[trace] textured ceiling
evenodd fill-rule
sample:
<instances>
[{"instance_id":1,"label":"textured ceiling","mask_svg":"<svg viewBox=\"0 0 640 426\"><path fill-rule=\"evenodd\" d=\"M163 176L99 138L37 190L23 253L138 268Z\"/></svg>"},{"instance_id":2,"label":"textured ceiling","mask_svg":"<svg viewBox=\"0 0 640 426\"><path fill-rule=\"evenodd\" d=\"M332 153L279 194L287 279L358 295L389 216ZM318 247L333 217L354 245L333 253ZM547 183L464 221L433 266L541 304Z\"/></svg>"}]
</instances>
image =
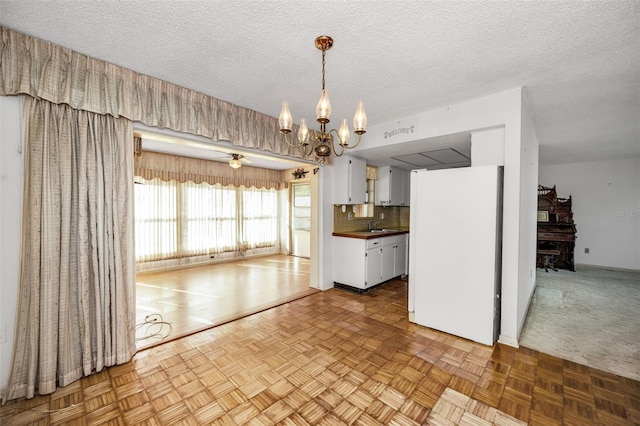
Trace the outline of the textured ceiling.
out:
<instances>
[{"instance_id":1,"label":"textured ceiling","mask_svg":"<svg viewBox=\"0 0 640 426\"><path fill-rule=\"evenodd\" d=\"M334 37L334 48L327 53L327 83L333 108L332 117L352 117L358 99L364 99L370 125L522 86L532 109L540 146L540 164L574 162L640 156L640 1L587 2L583 1L526 2L330 1L62 1L0 0L0 25L50 41L94 57L181 85L229 102L277 117L282 99L288 99L296 121L302 116L313 117L320 89L320 53L312 43L320 33Z\"/></svg>"}]
</instances>

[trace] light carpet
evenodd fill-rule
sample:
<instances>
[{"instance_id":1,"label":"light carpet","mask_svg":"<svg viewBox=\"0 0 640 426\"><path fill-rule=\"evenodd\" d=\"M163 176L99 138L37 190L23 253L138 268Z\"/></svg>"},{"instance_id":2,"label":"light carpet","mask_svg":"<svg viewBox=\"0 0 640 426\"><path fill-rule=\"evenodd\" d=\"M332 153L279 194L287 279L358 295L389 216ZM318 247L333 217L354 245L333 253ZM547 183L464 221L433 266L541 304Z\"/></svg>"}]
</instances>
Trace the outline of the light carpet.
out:
<instances>
[{"instance_id":1,"label":"light carpet","mask_svg":"<svg viewBox=\"0 0 640 426\"><path fill-rule=\"evenodd\" d=\"M536 287L519 345L636 380L640 379L640 272L615 270L578 265L575 272L564 270L546 272L538 268Z\"/></svg>"}]
</instances>

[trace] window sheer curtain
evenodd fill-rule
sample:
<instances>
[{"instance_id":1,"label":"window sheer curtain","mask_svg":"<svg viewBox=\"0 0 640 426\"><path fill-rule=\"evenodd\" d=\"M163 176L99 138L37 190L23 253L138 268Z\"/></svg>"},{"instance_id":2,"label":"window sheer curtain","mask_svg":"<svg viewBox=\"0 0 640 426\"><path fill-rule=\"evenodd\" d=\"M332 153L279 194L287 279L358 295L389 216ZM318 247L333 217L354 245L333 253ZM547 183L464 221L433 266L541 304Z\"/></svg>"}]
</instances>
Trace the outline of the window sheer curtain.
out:
<instances>
[{"instance_id":1,"label":"window sheer curtain","mask_svg":"<svg viewBox=\"0 0 640 426\"><path fill-rule=\"evenodd\" d=\"M220 253L234 251L236 247L238 231L237 229L236 202L237 197L235 188L231 185L225 186L219 184L211 185L205 182L198 184L191 182L179 183L182 198L181 209L182 253L186 256Z\"/></svg>"},{"instance_id":2,"label":"window sheer curtain","mask_svg":"<svg viewBox=\"0 0 640 426\"><path fill-rule=\"evenodd\" d=\"M18 310L11 371L3 399L30 398L37 393L46 394L105 367L128 362L135 352L135 289L132 194L133 178L132 125L129 120L100 115L26 97L23 135L24 155L22 242Z\"/></svg>"},{"instance_id":3,"label":"window sheer curtain","mask_svg":"<svg viewBox=\"0 0 640 426\"><path fill-rule=\"evenodd\" d=\"M136 261L141 262L224 253L258 248L271 247L278 248L279 222L279 199L283 191L272 188L260 188L217 184L169 181L154 178L141 185L135 185L135 203Z\"/></svg>"},{"instance_id":4,"label":"window sheer curtain","mask_svg":"<svg viewBox=\"0 0 640 426\"><path fill-rule=\"evenodd\" d=\"M239 210L242 218L242 241L247 244L249 248L269 247L277 244L279 232L278 225L278 193L274 189L240 188L241 195L240 199L241 203Z\"/></svg>"},{"instance_id":5,"label":"window sheer curtain","mask_svg":"<svg viewBox=\"0 0 640 426\"><path fill-rule=\"evenodd\" d=\"M145 261L172 258L178 256L177 209L177 189L174 181L168 182L156 178L151 180L146 180L145 184L134 186L135 199L134 203L135 209L135 241L136 261Z\"/></svg>"}]
</instances>

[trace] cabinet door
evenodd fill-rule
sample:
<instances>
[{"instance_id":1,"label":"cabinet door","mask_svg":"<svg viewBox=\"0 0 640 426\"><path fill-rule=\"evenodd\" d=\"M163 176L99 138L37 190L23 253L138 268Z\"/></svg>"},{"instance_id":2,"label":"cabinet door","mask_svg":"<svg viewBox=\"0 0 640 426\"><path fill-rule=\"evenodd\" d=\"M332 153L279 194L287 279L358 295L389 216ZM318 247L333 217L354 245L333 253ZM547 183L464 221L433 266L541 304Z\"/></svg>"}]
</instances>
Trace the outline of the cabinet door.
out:
<instances>
[{"instance_id":1,"label":"cabinet door","mask_svg":"<svg viewBox=\"0 0 640 426\"><path fill-rule=\"evenodd\" d=\"M389 245L383 246L381 250L382 254L381 264L382 268L381 275L382 273L382 281L388 280L394 277L394 245Z\"/></svg>"},{"instance_id":2,"label":"cabinet door","mask_svg":"<svg viewBox=\"0 0 640 426\"><path fill-rule=\"evenodd\" d=\"M376 181L375 202L376 205L396 206L409 205L409 188L408 184L409 174L406 170L391 166L383 166L378 168L378 180Z\"/></svg>"},{"instance_id":3,"label":"cabinet door","mask_svg":"<svg viewBox=\"0 0 640 426\"><path fill-rule=\"evenodd\" d=\"M334 270L333 281L361 289L365 289L366 259L367 249L365 240L343 237L333 236L333 254Z\"/></svg>"},{"instance_id":4,"label":"cabinet door","mask_svg":"<svg viewBox=\"0 0 640 426\"><path fill-rule=\"evenodd\" d=\"M378 178L375 183L375 201L374 199L376 205L389 205L390 201L390 192L391 166L382 166L378 168Z\"/></svg>"},{"instance_id":5,"label":"cabinet door","mask_svg":"<svg viewBox=\"0 0 640 426\"><path fill-rule=\"evenodd\" d=\"M351 204L364 204L365 202L367 189L366 172L366 160L355 157L350 157L350 180L349 185L350 191L349 195Z\"/></svg>"},{"instance_id":6,"label":"cabinet door","mask_svg":"<svg viewBox=\"0 0 640 426\"><path fill-rule=\"evenodd\" d=\"M407 242L406 241L394 244L394 277L400 276L406 274L407 244Z\"/></svg>"},{"instance_id":7,"label":"cabinet door","mask_svg":"<svg viewBox=\"0 0 640 426\"><path fill-rule=\"evenodd\" d=\"M345 156L334 158L333 171L333 204L364 204L366 195L366 161L359 158L345 155Z\"/></svg>"},{"instance_id":8,"label":"cabinet door","mask_svg":"<svg viewBox=\"0 0 640 426\"><path fill-rule=\"evenodd\" d=\"M404 174L404 170L400 169L396 167L391 167L390 170L390 205L395 206L399 206L403 204L403 196Z\"/></svg>"},{"instance_id":9,"label":"cabinet door","mask_svg":"<svg viewBox=\"0 0 640 426\"><path fill-rule=\"evenodd\" d=\"M382 249L378 247L379 248L375 248L367 250L366 263L366 278L365 287L368 288L381 282L382 282L381 267Z\"/></svg>"},{"instance_id":10,"label":"cabinet door","mask_svg":"<svg viewBox=\"0 0 640 426\"><path fill-rule=\"evenodd\" d=\"M404 206L409 206L410 204L410 171L402 170L403 174L402 180L403 182L403 195L401 205Z\"/></svg>"}]
</instances>

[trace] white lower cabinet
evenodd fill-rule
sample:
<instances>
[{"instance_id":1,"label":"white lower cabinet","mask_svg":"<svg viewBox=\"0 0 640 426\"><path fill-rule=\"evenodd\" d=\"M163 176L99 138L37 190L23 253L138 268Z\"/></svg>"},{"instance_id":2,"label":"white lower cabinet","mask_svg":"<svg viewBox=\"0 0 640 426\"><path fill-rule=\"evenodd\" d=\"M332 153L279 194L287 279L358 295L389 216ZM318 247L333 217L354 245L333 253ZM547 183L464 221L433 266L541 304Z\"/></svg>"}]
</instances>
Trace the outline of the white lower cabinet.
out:
<instances>
[{"instance_id":1,"label":"white lower cabinet","mask_svg":"<svg viewBox=\"0 0 640 426\"><path fill-rule=\"evenodd\" d=\"M386 281L390 279L395 277L394 272L394 248L395 244L386 244L382 246L381 252L382 250L381 269L380 271L381 275L381 282ZM389 240L394 237L388 237Z\"/></svg>"},{"instance_id":2,"label":"white lower cabinet","mask_svg":"<svg viewBox=\"0 0 640 426\"><path fill-rule=\"evenodd\" d=\"M394 272L393 276L399 276L407 274L407 264L408 242L405 237L405 240L394 245Z\"/></svg>"},{"instance_id":3,"label":"white lower cabinet","mask_svg":"<svg viewBox=\"0 0 640 426\"><path fill-rule=\"evenodd\" d=\"M368 289L387 280L406 274L406 260L407 234L365 239L334 236L334 282L363 290Z\"/></svg>"},{"instance_id":4,"label":"white lower cabinet","mask_svg":"<svg viewBox=\"0 0 640 426\"><path fill-rule=\"evenodd\" d=\"M382 261L382 250L379 246L375 248L367 249L365 257L365 274L364 285L357 288L367 288L377 284L383 281L381 276L381 272L380 265Z\"/></svg>"}]
</instances>

